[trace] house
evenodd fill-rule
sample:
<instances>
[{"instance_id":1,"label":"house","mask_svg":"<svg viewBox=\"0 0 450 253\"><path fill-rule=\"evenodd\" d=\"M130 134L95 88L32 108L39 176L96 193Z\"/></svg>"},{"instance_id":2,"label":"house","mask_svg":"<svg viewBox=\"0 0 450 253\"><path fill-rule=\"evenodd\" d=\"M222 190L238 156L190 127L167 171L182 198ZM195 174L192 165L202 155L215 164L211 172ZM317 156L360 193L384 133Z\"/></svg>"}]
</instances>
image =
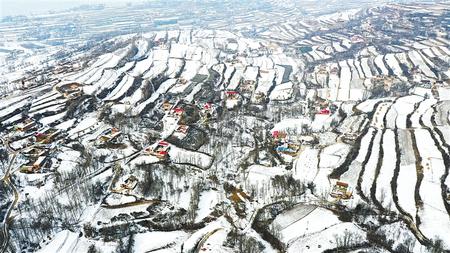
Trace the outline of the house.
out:
<instances>
[{"instance_id":1,"label":"house","mask_svg":"<svg viewBox=\"0 0 450 253\"><path fill-rule=\"evenodd\" d=\"M20 168L20 172L25 173L34 173L41 169L46 163L48 159L48 157L44 155L43 155L41 156L40 156L35 160L33 164L29 165L24 165Z\"/></svg>"},{"instance_id":2,"label":"house","mask_svg":"<svg viewBox=\"0 0 450 253\"><path fill-rule=\"evenodd\" d=\"M297 155L298 151L300 150L300 146L294 143L287 141L281 141L283 142L278 142L276 148L275 146L275 151L280 153L293 156Z\"/></svg>"},{"instance_id":3,"label":"house","mask_svg":"<svg viewBox=\"0 0 450 253\"><path fill-rule=\"evenodd\" d=\"M170 111L170 109L171 109L173 105L167 100L165 100L163 104L163 110L166 111Z\"/></svg>"},{"instance_id":4,"label":"house","mask_svg":"<svg viewBox=\"0 0 450 253\"><path fill-rule=\"evenodd\" d=\"M183 78L178 78L180 79L177 79L175 86L181 86L186 84L187 82L187 80Z\"/></svg>"},{"instance_id":5,"label":"house","mask_svg":"<svg viewBox=\"0 0 450 253\"><path fill-rule=\"evenodd\" d=\"M205 123L210 119L216 116L217 116L217 107L213 104L211 102L207 102L202 104L203 103L198 104L198 107L200 111L201 121L201 122Z\"/></svg>"},{"instance_id":6,"label":"house","mask_svg":"<svg viewBox=\"0 0 450 253\"><path fill-rule=\"evenodd\" d=\"M235 108L240 105L241 101L241 98L238 92L236 91L226 91L226 95L225 104L227 109L230 110L234 109Z\"/></svg>"},{"instance_id":7,"label":"house","mask_svg":"<svg viewBox=\"0 0 450 253\"><path fill-rule=\"evenodd\" d=\"M272 132L272 136L275 140L276 141L280 141L286 138L287 136L287 135L284 131L280 131L276 130Z\"/></svg>"},{"instance_id":8,"label":"house","mask_svg":"<svg viewBox=\"0 0 450 253\"><path fill-rule=\"evenodd\" d=\"M202 110L210 112L212 109L212 104L208 102L204 104L202 108L204 108Z\"/></svg>"},{"instance_id":9,"label":"house","mask_svg":"<svg viewBox=\"0 0 450 253\"><path fill-rule=\"evenodd\" d=\"M325 109L321 109L318 114L321 115L329 115L330 114L330 110L326 108Z\"/></svg>"},{"instance_id":10,"label":"house","mask_svg":"<svg viewBox=\"0 0 450 253\"><path fill-rule=\"evenodd\" d=\"M440 28L435 29L436 36L439 37L445 37L449 34L448 33L445 28L442 27Z\"/></svg>"},{"instance_id":11,"label":"house","mask_svg":"<svg viewBox=\"0 0 450 253\"><path fill-rule=\"evenodd\" d=\"M177 129L176 130L177 133L180 133L186 135L188 131L189 127L190 126L184 125L179 125Z\"/></svg>"},{"instance_id":12,"label":"house","mask_svg":"<svg viewBox=\"0 0 450 253\"><path fill-rule=\"evenodd\" d=\"M174 133L173 132L173 136L181 140L186 137L189 130L189 126L182 124L180 125L178 125Z\"/></svg>"},{"instance_id":13,"label":"house","mask_svg":"<svg viewBox=\"0 0 450 253\"><path fill-rule=\"evenodd\" d=\"M124 190L129 191L133 190L136 186L138 182L138 178L133 175L130 175L124 182L120 184L120 188L117 190L120 191Z\"/></svg>"},{"instance_id":14,"label":"house","mask_svg":"<svg viewBox=\"0 0 450 253\"><path fill-rule=\"evenodd\" d=\"M61 84L56 88L67 98L75 98L82 95L82 84L77 83L73 82L74 83L67 83Z\"/></svg>"},{"instance_id":15,"label":"house","mask_svg":"<svg viewBox=\"0 0 450 253\"><path fill-rule=\"evenodd\" d=\"M169 114L169 115L173 116L180 117L183 115L184 111L184 109L180 107L175 107L177 108L172 109Z\"/></svg>"},{"instance_id":16,"label":"house","mask_svg":"<svg viewBox=\"0 0 450 253\"><path fill-rule=\"evenodd\" d=\"M363 37L360 35L353 35L351 38L351 42L354 44L358 43L362 43L365 42Z\"/></svg>"},{"instance_id":17,"label":"house","mask_svg":"<svg viewBox=\"0 0 450 253\"><path fill-rule=\"evenodd\" d=\"M226 98L231 100L235 100L239 99L239 93L236 91L226 91Z\"/></svg>"},{"instance_id":18,"label":"house","mask_svg":"<svg viewBox=\"0 0 450 253\"><path fill-rule=\"evenodd\" d=\"M30 158L42 156L46 154L47 154L48 150L40 148L34 147L26 149L22 153L23 155Z\"/></svg>"},{"instance_id":19,"label":"house","mask_svg":"<svg viewBox=\"0 0 450 253\"><path fill-rule=\"evenodd\" d=\"M36 132L35 131L34 136L36 140L36 142L40 142L44 140L47 136L44 132Z\"/></svg>"},{"instance_id":20,"label":"house","mask_svg":"<svg viewBox=\"0 0 450 253\"><path fill-rule=\"evenodd\" d=\"M349 185L347 183L339 181L337 181L332 190L330 194L331 197L339 199L349 199L352 197L352 193L349 189Z\"/></svg>"},{"instance_id":21,"label":"house","mask_svg":"<svg viewBox=\"0 0 450 253\"><path fill-rule=\"evenodd\" d=\"M168 152L170 149L170 145L168 142L164 141L159 141L155 148L151 147L150 147L145 150L148 154L152 155L160 159L160 160L164 160L168 158Z\"/></svg>"},{"instance_id":22,"label":"house","mask_svg":"<svg viewBox=\"0 0 450 253\"><path fill-rule=\"evenodd\" d=\"M330 70L330 74L339 75L339 68L338 67L334 67Z\"/></svg>"},{"instance_id":23,"label":"house","mask_svg":"<svg viewBox=\"0 0 450 253\"><path fill-rule=\"evenodd\" d=\"M99 142L102 143L112 142L117 140L121 135L121 131L117 128L114 127L109 129L104 132L103 133L99 138Z\"/></svg>"},{"instance_id":24,"label":"house","mask_svg":"<svg viewBox=\"0 0 450 253\"><path fill-rule=\"evenodd\" d=\"M15 126L15 130L23 132L26 132L32 129L37 127L36 121L35 123L34 120L30 119L26 119L24 122L19 124Z\"/></svg>"},{"instance_id":25,"label":"house","mask_svg":"<svg viewBox=\"0 0 450 253\"><path fill-rule=\"evenodd\" d=\"M325 65L320 65L316 68L318 68L316 74L318 75L322 74L320 75L324 75L327 76L328 74L328 72Z\"/></svg>"},{"instance_id":26,"label":"house","mask_svg":"<svg viewBox=\"0 0 450 253\"><path fill-rule=\"evenodd\" d=\"M260 91L256 91L254 94L253 101L256 103L261 103L265 101L266 99L266 94Z\"/></svg>"},{"instance_id":27,"label":"house","mask_svg":"<svg viewBox=\"0 0 450 253\"><path fill-rule=\"evenodd\" d=\"M34 172L33 167L34 166L24 165L20 167L20 172L25 173L32 173Z\"/></svg>"},{"instance_id":28,"label":"house","mask_svg":"<svg viewBox=\"0 0 450 253\"><path fill-rule=\"evenodd\" d=\"M248 66L245 71L244 73L243 80L241 87L242 92L253 92L255 89L256 84L259 73L259 67L253 66Z\"/></svg>"},{"instance_id":29,"label":"house","mask_svg":"<svg viewBox=\"0 0 450 253\"><path fill-rule=\"evenodd\" d=\"M166 40L165 37L161 37L159 38L155 38L155 41L154 41L157 46L159 46L164 45Z\"/></svg>"},{"instance_id":30,"label":"house","mask_svg":"<svg viewBox=\"0 0 450 253\"><path fill-rule=\"evenodd\" d=\"M299 137L298 136L298 141L303 145L313 145L318 144L318 141L316 137L309 135L303 135Z\"/></svg>"},{"instance_id":31,"label":"house","mask_svg":"<svg viewBox=\"0 0 450 253\"><path fill-rule=\"evenodd\" d=\"M246 93L250 93L254 91L255 90L256 82L257 81L251 80L244 80L241 85L241 91Z\"/></svg>"},{"instance_id":32,"label":"house","mask_svg":"<svg viewBox=\"0 0 450 253\"><path fill-rule=\"evenodd\" d=\"M38 170L42 168L45 164L47 160L47 156L39 156L37 160L33 163L33 168L34 170Z\"/></svg>"},{"instance_id":33,"label":"house","mask_svg":"<svg viewBox=\"0 0 450 253\"><path fill-rule=\"evenodd\" d=\"M48 144L54 141L59 134L61 133L60 130L47 128L44 131L36 132L34 135L36 142L43 144Z\"/></svg>"},{"instance_id":34,"label":"house","mask_svg":"<svg viewBox=\"0 0 450 253\"><path fill-rule=\"evenodd\" d=\"M65 92L64 95L67 99L73 99L79 97L83 94L81 89L77 90L74 90Z\"/></svg>"},{"instance_id":35,"label":"house","mask_svg":"<svg viewBox=\"0 0 450 253\"><path fill-rule=\"evenodd\" d=\"M358 133L344 133L342 137L341 136L341 140L345 143L353 144L359 136Z\"/></svg>"}]
</instances>

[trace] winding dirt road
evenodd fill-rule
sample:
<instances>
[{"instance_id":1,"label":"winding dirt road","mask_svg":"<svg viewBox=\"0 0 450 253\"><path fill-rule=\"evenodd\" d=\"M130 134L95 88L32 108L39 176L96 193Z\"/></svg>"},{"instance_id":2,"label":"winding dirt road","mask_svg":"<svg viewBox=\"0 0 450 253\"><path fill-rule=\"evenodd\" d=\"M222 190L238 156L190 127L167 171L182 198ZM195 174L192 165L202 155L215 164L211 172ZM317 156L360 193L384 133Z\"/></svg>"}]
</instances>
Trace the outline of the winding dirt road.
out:
<instances>
[{"instance_id":1,"label":"winding dirt road","mask_svg":"<svg viewBox=\"0 0 450 253\"><path fill-rule=\"evenodd\" d=\"M2 240L0 247L0 253L4 253L6 250L8 245L9 239L8 225L10 216L12 211L16 206L19 198L19 194L14 184L11 182L10 177L11 168L14 162L19 151L11 149L8 142L2 138L1 139L4 146L7 147L9 153L12 154L7 170L4 175L2 179L1 178L2 183L9 187L13 191L14 199L8 208L2 223L0 233L0 237Z\"/></svg>"}]
</instances>

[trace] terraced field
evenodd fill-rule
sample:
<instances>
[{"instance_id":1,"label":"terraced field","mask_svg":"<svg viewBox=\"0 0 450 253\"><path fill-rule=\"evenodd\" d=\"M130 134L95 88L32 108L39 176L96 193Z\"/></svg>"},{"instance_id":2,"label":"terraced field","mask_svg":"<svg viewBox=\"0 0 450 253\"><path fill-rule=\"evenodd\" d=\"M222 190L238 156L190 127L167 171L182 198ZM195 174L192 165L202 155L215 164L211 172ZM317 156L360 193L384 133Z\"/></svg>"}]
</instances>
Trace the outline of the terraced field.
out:
<instances>
[{"instance_id":1,"label":"terraced field","mask_svg":"<svg viewBox=\"0 0 450 253\"><path fill-rule=\"evenodd\" d=\"M0 80L0 102L0 161L1 183L0 214L2 219L0 252L51 252L55 250L69 252L266 252L442 252L450 249L450 51L450 41L447 34L449 3L389 4L362 9L366 1L348 4L354 8L336 13L323 13L340 1L327 0L328 6L308 16L299 11L315 7L309 2L297 8L295 1L287 1L277 12L270 9L281 4L271 0L267 5L251 1L245 12L218 20L236 8L216 11L209 4L204 7L218 15L210 20L195 22L189 17L198 10L169 21L152 17L152 30L145 24L132 33L96 39L71 50L54 61L44 60L30 72L28 65L11 64L12 53L4 57L0 44L0 60L7 59L12 71ZM21 58L34 50L16 52ZM243 3L225 1L225 6ZM52 56L59 46L46 53ZM155 10L167 8L163 2Z\"/></svg>"},{"instance_id":2,"label":"terraced field","mask_svg":"<svg viewBox=\"0 0 450 253\"><path fill-rule=\"evenodd\" d=\"M431 98L425 99L414 94L396 99L391 102L377 103L373 110L374 115L368 130L361 140L361 144L356 159L351 162L349 167L339 172L335 177L356 186L357 194L353 204L363 201L371 204L381 211L394 212L399 214L406 220L419 240L424 240L440 238L449 246L450 241L442 236L450 231L450 203L447 194L450 185L449 168L449 151L448 138L444 138L450 129L447 108L448 101Z\"/></svg>"}]
</instances>

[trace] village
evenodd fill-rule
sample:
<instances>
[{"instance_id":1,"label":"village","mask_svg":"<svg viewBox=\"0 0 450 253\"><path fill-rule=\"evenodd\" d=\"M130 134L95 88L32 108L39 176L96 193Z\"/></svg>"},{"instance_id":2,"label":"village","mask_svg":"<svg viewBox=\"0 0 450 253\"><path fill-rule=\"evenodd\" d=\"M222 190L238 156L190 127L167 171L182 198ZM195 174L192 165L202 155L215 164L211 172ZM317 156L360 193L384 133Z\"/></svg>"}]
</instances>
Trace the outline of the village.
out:
<instances>
[{"instance_id":1,"label":"village","mask_svg":"<svg viewBox=\"0 0 450 253\"><path fill-rule=\"evenodd\" d=\"M42 71L43 78L20 78L12 81L17 90L0 95L0 153L2 198L0 203L2 252L49 252L57 247L62 252L249 252L326 252L357 250L364 252L443 252L449 249L450 216L450 41L443 27L449 4L432 4L427 12L412 4L391 4L360 10L353 10L292 22L276 24L262 31L255 26L251 37L223 29L173 29L174 20L161 18L154 22L165 29L116 36L81 54L75 54L59 65ZM389 21L395 17L400 20L397 24ZM423 31L414 27L430 27Z\"/></svg>"}]
</instances>

